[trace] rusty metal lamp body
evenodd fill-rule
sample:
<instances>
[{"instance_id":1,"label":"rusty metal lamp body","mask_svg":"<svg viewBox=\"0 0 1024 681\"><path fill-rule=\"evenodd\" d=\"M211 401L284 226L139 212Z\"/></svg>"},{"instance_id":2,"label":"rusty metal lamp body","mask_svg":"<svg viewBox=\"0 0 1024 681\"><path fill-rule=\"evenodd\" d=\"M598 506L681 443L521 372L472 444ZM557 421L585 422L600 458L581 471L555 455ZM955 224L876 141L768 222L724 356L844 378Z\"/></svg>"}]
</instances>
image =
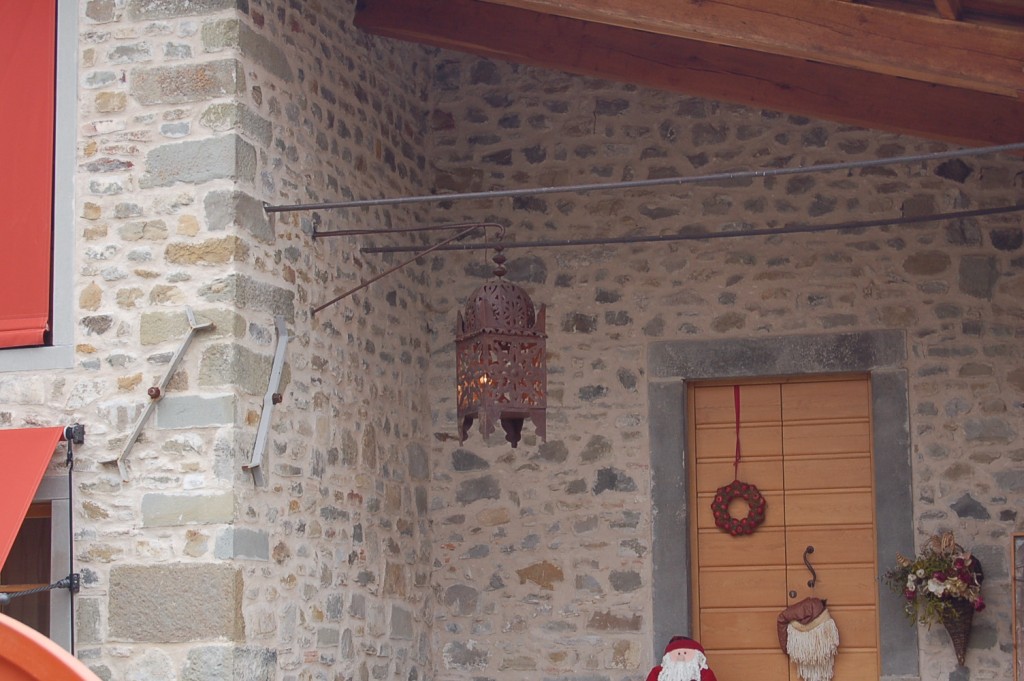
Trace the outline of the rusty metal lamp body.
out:
<instances>
[{"instance_id":1,"label":"rusty metal lamp body","mask_svg":"<svg viewBox=\"0 0 1024 681\"><path fill-rule=\"evenodd\" d=\"M546 392L545 309L543 305L536 312L532 301L523 288L503 279L505 258L499 249L493 259L497 266L494 272L496 278L477 288L466 303L465 314L458 314L456 335L457 405L459 441L464 442L474 421L479 419L482 435L487 438L500 423L512 448L517 447L525 420L529 417L542 441L546 439Z\"/></svg>"}]
</instances>

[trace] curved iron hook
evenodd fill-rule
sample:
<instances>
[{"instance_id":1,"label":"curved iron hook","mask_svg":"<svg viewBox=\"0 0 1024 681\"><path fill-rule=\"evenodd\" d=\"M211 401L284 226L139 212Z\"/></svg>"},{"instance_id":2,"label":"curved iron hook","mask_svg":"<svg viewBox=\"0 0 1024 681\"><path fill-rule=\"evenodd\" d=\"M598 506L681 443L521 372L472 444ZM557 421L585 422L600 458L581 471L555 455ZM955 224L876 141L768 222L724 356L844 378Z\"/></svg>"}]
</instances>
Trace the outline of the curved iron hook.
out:
<instances>
[{"instance_id":1,"label":"curved iron hook","mask_svg":"<svg viewBox=\"0 0 1024 681\"><path fill-rule=\"evenodd\" d=\"M814 588L816 583L817 576L815 571L808 558L808 555L814 553L814 547L810 544L805 550L803 556L803 561L813 577L807 583L808 587Z\"/></svg>"}]
</instances>

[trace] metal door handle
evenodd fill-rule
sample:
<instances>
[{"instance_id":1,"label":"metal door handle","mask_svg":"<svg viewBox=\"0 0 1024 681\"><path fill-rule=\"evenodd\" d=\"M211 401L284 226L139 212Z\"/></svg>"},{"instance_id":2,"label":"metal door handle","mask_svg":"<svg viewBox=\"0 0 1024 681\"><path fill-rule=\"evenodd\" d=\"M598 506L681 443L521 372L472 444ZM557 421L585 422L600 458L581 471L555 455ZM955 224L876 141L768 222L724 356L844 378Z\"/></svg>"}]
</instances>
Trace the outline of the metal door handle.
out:
<instances>
[{"instance_id":1,"label":"metal door handle","mask_svg":"<svg viewBox=\"0 0 1024 681\"><path fill-rule=\"evenodd\" d=\"M813 577L807 582L808 587L814 588L817 579L816 572L810 562L808 556L814 552L814 547L810 544L805 550L803 556L803 561Z\"/></svg>"}]
</instances>

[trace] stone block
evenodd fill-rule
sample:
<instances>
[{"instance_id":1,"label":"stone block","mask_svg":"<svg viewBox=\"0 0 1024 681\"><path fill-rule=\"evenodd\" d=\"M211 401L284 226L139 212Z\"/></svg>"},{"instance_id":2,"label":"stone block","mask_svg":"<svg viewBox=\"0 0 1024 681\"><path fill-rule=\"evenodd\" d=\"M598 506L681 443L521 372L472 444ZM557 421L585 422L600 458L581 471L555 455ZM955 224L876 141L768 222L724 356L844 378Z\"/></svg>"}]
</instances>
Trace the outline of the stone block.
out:
<instances>
[{"instance_id":1,"label":"stone block","mask_svg":"<svg viewBox=\"0 0 1024 681\"><path fill-rule=\"evenodd\" d=\"M445 668L467 672L478 669L482 669L487 666L489 659L489 653L486 649L479 647L476 641L471 640L466 642L454 641L445 645L442 652Z\"/></svg>"},{"instance_id":2,"label":"stone block","mask_svg":"<svg viewBox=\"0 0 1024 681\"><path fill-rule=\"evenodd\" d=\"M564 581L564 572L559 566L545 560L516 570L516 574L519 576L520 584L524 584L528 581L533 583L546 590L554 590L554 583Z\"/></svg>"},{"instance_id":3,"label":"stone block","mask_svg":"<svg viewBox=\"0 0 1024 681\"><path fill-rule=\"evenodd\" d=\"M232 58L206 63L133 69L129 92L141 105L178 104L196 102L238 94L244 91L245 79L240 63Z\"/></svg>"},{"instance_id":4,"label":"stone block","mask_svg":"<svg viewBox=\"0 0 1024 681\"><path fill-rule=\"evenodd\" d=\"M168 229L164 220L149 220L147 221L139 221L129 222L121 226L118 230L118 234L123 241L158 241L165 240L168 235Z\"/></svg>"},{"instance_id":5,"label":"stone block","mask_svg":"<svg viewBox=\"0 0 1024 681\"><path fill-rule=\"evenodd\" d=\"M272 356L262 355L236 344L216 344L205 349L201 358L198 380L200 386L232 386L252 395L262 395L266 393L272 365Z\"/></svg>"},{"instance_id":6,"label":"stone block","mask_svg":"<svg viewBox=\"0 0 1024 681\"><path fill-rule=\"evenodd\" d=\"M471 586L463 584L457 584L451 586L446 589L442 600L443 604L450 607L453 613L462 616L471 616L476 614L479 601L479 591Z\"/></svg>"},{"instance_id":7,"label":"stone block","mask_svg":"<svg viewBox=\"0 0 1024 681\"><path fill-rule=\"evenodd\" d=\"M639 573L633 570L628 570L616 571L614 570L609 573L609 581L613 589L618 592L628 592L635 591L643 586L642 579Z\"/></svg>"},{"instance_id":8,"label":"stone block","mask_svg":"<svg viewBox=\"0 0 1024 681\"><path fill-rule=\"evenodd\" d=\"M261 145L265 147L271 144L273 137L272 124L247 107L237 102L211 104L202 114L199 120L201 124L217 132L224 132L236 128L249 136Z\"/></svg>"},{"instance_id":9,"label":"stone block","mask_svg":"<svg viewBox=\"0 0 1024 681\"><path fill-rule=\"evenodd\" d=\"M75 606L77 641L80 645L102 644L103 638L101 627L100 600L96 598L77 598Z\"/></svg>"},{"instance_id":10,"label":"stone block","mask_svg":"<svg viewBox=\"0 0 1024 681\"><path fill-rule=\"evenodd\" d=\"M43 375L4 374L0 376L0 392L4 397L4 402L8 404L33 405L44 405L47 397L46 384Z\"/></svg>"},{"instance_id":11,"label":"stone block","mask_svg":"<svg viewBox=\"0 0 1024 681\"><path fill-rule=\"evenodd\" d=\"M365 594L359 593L353 593L351 599L348 611L350 616L357 619L365 619L366 615L366 598Z\"/></svg>"},{"instance_id":12,"label":"stone block","mask_svg":"<svg viewBox=\"0 0 1024 681\"><path fill-rule=\"evenodd\" d=\"M215 558L229 560L238 558L265 561L269 560L269 536L266 531L241 528L229 527L217 537L215 548Z\"/></svg>"},{"instance_id":13,"label":"stone block","mask_svg":"<svg viewBox=\"0 0 1024 681\"><path fill-rule=\"evenodd\" d=\"M340 631L334 627L321 627L317 629L317 640L316 645L320 648L333 648L338 646L340 642Z\"/></svg>"},{"instance_id":14,"label":"stone block","mask_svg":"<svg viewBox=\"0 0 1024 681\"><path fill-rule=\"evenodd\" d=\"M231 229L247 231L258 240L271 245L275 240L275 230L263 208L262 202L243 192L230 190L215 190L206 195L204 203L208 228L212 231L217 231Z\"/></svg>"},{"instance_id":15,"label":"stone block","mask_svg":"<svg viewBox=\"0 0 1024 681\"><path fill-rule=\"evenodd\" d=\"M183 341L189 329L188 316L183 312L170 312L160 311L143 313L140 320L140 342L144 345L155 345L174 340ZM214 325L212 329L205 329L199 333L207 334L220 328L226 333L233 332L237 334L244 333L244 320L240 332L237 322L229 311L219 310L212 310L207 313L196 314L197 324L204 324L208 321L212 321Z\"/></svg>"},{"instance_id":16,"label":"stone block","mask_svg":"<svg viewBox=\"0 0 1024 681\"><path fill-rule=\"evenodd\" d=\"M925 276L934 276L946 271L949 269L951 262L950 256L946 253L937 250L933 251L922 251L909 255L903 262L903 267L905 271L912 275Z\"/></svg>"},{"instance_id":17,"label":"stone block","mask_svg":"<svg viewBox=\"0 0 1024 681\"><path fill-rule=\"evenodd\" d=\"M287 321L294 321L294 291L289 290L266 282L257 281L246 275L232 274L202 287L199 291L199 295L209 302L225 302L230 303L242 309L267 312L274 315L283 315Z\"/></svg>"},{"instance_id":18,"label":"stone block","mask_svg":"<svg viewBox=\"0 0 1024 681\"><path fill-rule=\"evenodd\" d=\"M415 480L427 480L429 477L429 456L425 448L418 443L413 442L407 446L409 473L410 477Z\"/></svg>"},{"instance_id":19,"label":"stone block","mask_svg":"<svg viewBox=\"0 0 1024 681\"><path fill-rule=\"evenodd\" d=\"M284 82L292 82L293 72L286 56L279 46L261 34L254 31L248 26L234 19L226 19L205 24L202 30L202 38L204 49L210 52L233 48L237 48L242 56L253 61Z\"/></svg>"},{"instance_id":20,"label":"stone block","mask_svg":"<svg viewBox=\"0 0 1024 681\"><path fill-rule=\"evenodd\" d=\"M175 643L209 640L241 641L244 637L244 621L242 615L243 581L240 569L224 564L172 564L151 566L133 565L115 566L110 573L109 598L109 638L113 641L152 643Z\"/></svg>"},{"instance_id":21,"label":"stone block","mask_svg":"<svg viewBox=\"0 0 1024 681\"><path fill-rule=\"evenodd\" d=\"M163 650L151 648L134 657L129 660L124 678L130 681L142 680L149 681L177 681L171 657Z\"/></svg>"},{"instance_id":22,"label":"stone block","mask_svg":"<svg viewBox=\"0 0 1024 681\"><path fill-rule=\"evenodd\" d=\"M193 395L169 395L161 400L157 407L157 427L163 429L191 428L234 424L235 416L235 399L233 395L223 395L208 397Z\"/></svg>"},{"instance_id":23,"label":"stone block","mask_svg":"<svg viewBox=\"0 0 1024 681\"><path fill-rule=\"evenodd\" d=\"M975 298L991 300L995 285L1000 275L996 258L982 255L966 255L961 258L959 273L959 290Z\"/></svg>"},{"instance_id":24,"label":"stone block","mask_svg":"<svg viewBox=\"0 0 1024 681\"><path fill-rule=\"evenodd\" d=\"M126 9L128 18L136 21L145 20L168 19L178 17L213 13L218 11L236 8L238 0L129 0Z\"/></svg>"},{"instance_id":25,"label":"stone block","mask_svg":"<svg viewBox=\"0 0 1024 681\"><path fill-rule=\"evenodd\" d=\"M649 366L653 377L705 375L722 377L800 373L802 368L809 364L819 367L821 372L838 371L858 371L896 365L906 357L906 342L902 333L895 331L875 331L823 336L789 336L769 341L758 339L723 339L679 342L673 341L658 342L651 344Z\"/></svg>"},{"instance_id":26,"label":"stone block","mask_svg":"<svg viewBox=\"0 0 1024 681\"><path fill-rule=\"evenodd\" d=\"M169 144L156 147L148 153L146 161L146 173L140 180L140 187L145 188L169 186L179 182L197 184L218 179L243 179L252 182L255 176L256 154L254 147L236 134L213 138Z\"/></svg>"},{"instance_id":27,"label":"stone block","mask_svg":"<svg viewBox=\"0 0 1024 681\"><path fill-rule=\"evenodd\" d=\"M632 615L619 615L613 614L609 611L593 613L587 622L587 629L603 631L621 631L625 632L636 631L640 631L643 622L642 616L638 614Z\"/></svg>"},{"instance_id":28,"label":"stone block","mask_svg":"<svg viewBox=\"0 0 1024 681\"><path fill-rule=\"evenodd\" d=\"M414 638L414 625L412 613L408 610L397 605L392 605L390 622L391 626L390 635L392 639L411 640Z\"/></svg>"},{"instance_id":29,"label":"stone block","mask_svg":"<svg viewBox=\"0 0 1024 681\"><path fill-rule=\"evenodd\" d=\"M182 242L169 244L165 250L165 258L168 263L179 265L224 265L233 261L240 262L246 259L248 251L248 246L236 236L232 235L223 238L209 239L199 242Z\"/></svg>"},{"instance_id":30,"label":"stone block","mask_svg":"<svg viewBox=\"0 0 1024 681\"><path fill-rule=\"evenodd\" d=\"M466 480L461 482L456 493L456 501L464 505L469 504L482 499L499 499L501 495L501 486L497 477L490 475L486 475L476 479Z\"/></svg>"},{"instance_id":31,"label":"stone block","mask_svg":"<svg viewBox=\"0 0 1024 681\"><path fill-rule=\"evenodd\" d=\"M85 10L85 16L96 23L107 23L115 20L115 4L114 0L90 0L86 3Z\"/></svg>"},{"instance_id":32,"label":"stone block","mask_svg":"<svg viewBox=\"0 0 1024 681\"><path fill-rule=\"evenodd\" d=\"M150 493L143 496L141 504L143 527L166 527L199 524L230 523L234 518L234 495L231 491L212 494L174 494Z\"/></svg>"}]
</instances>

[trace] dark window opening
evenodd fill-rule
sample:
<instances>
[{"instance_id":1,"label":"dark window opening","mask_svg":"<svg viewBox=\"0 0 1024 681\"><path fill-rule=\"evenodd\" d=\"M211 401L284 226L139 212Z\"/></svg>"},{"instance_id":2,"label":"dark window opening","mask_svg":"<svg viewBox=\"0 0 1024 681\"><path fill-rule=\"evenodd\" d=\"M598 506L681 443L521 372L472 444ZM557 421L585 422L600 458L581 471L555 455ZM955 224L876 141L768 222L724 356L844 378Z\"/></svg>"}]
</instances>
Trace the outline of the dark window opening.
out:
<instances>
[{"instance_id":1,"label":"dark window opening","mask_svg":"<svg viewBox=\"0 0 1024 681\"><path fill-rule=\"evenodd\" d=\"M0 592L11 593L44 587L50 584L51 570L51 504L47 502L33 503L22 524L9 555L0 572ZM50 636L50 590L12 598L8 604L0 607L0 612L29 626L46 636Z\"/></svg>"}]
</instances>

